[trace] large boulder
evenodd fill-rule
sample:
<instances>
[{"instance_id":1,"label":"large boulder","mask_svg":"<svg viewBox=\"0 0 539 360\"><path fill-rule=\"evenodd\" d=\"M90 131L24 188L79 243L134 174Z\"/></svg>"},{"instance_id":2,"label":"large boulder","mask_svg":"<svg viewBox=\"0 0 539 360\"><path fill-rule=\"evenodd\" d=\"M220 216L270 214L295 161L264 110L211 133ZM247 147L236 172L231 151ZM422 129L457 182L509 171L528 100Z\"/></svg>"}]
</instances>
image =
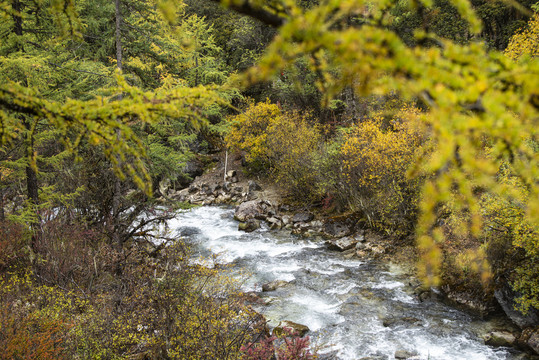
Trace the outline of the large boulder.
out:
<instances>
[{"instance_id":1,"label":"large boulder","mask_svg":"<svg viewBox=\"0 0 539 360\"><path fill-rule=\"evenodd\" d=\"M247 201L242 203L236 208L234 216L235 219L241 222L245 222L249 219L259 218L263 218L265 213L265 208L263 203L257 200Z\"/></svg>"},{"instance_id":2,"label":"large boulder","mask_svg":"<svg viewBox=\"0 0 539 360\"><path fill-rule=\"evenodd\" d=\"M260 228L260 221L259 221L255 219L249 219L245 222L240 222L238 226L238 229L246 232L251 232L256 230Z\"/></svg>"},{"instance_id":3,"label":"large boulder","mask_svg":"<svg viewBox=\"0 0 539 360\"><path fill-rule=\"evenodd\" d=\"M331 221L324 224L323 229L324 233L330 237L339 238L343 237L348 236L353 232L353 226L341 221Z\"/></svg>"},{"instance_id":4,"label":"large boulder","mask_svg":"<svg viewBox=\"0 0 539 360\"><path fill-rule=\"evenodd\" d=\"M506 284L505 286L495 291L495 297L499 304L502 308L506 314L515 324L521 328L533 327L539 325L539 311L532 308L530 308L527 314L523 316L523 314L514 308L516 304L515 299L518 295Z\"/></svg>"},{"instance_id":5,"label":"large boulder","mask_svg":"<svg viewBox=\"0 0 539 360\"><path fill-rule=\"evenodd\" d=\"M307 332L311 331L310 330L307 326L290 321L281 321L278 326L273 329L273 335L278 336L285 335L289 335L296 334L301 337L305 336ZM289 331L285 331L286 328ZM289 333L291 330L292 334Z\"/></svg>"},{"instance_id":6,"label":"large boulder","mask_svg":"<svg viewBox=\"0 0 539 360\"><path fill-rule=\"evenodd\" d=\"M176 185L181 188L185 188L191 184L194 178L203 174L204 170L204 164L200 160L196 159L188 160L182 170L182 174L176 179Z\"/></svg>"},{"instance_id":7,"label":"large boulder","mask_svg":"<svg viewBox=\"0 0 539 360\"><path fill-rule=\"evenodd\" d=\"M292 222L295 223L306 223L311 221L314 219L314 215L310 213L306 212L299 212L301 213L296 213L292 218Z\"/></svg>"},{"instance_id":8,"label":"large boulder","mask_svg":"<svg viewBox=\"0 0 539 360\"><path fill-rule=\"evenodd\" d=\"M279 288L283 287L289 284L287 281L281 280L275 280L268 283L262 285L262 291L265 292L274 291Z\"/></svg>"},{"instance_id":9,"label":"large boulder","mask_svg":"<svg viewBox=\"0 0 539 360\"><path fill-rule=\"evenodd\" d=\"M496 347L511 347L515 345L517 338L514 334L508 331L491 331L483 337L485 344Z\"/></svg>"},{"instance_id":10,"label":"large boulder","mask_svg":"<svg viewBox=\"0 0 539 360\"><path fill-rule=\"evenodd\" d=\"M253 180L249 180L248 182L248 186L249 192L259 191L262 190L261 186Z\"/></svg>"},{"instance_id":11,"label":"large boulder","mask_svg":"<svg viewBox=\"0 0 539 360\"><path fill-rule=\"evenodd\" d=\"M518 341L519 346L531 352L539 355L539 327L534 328L528 328L523 330L521 335Z\"/></svg>"}]
</instances>

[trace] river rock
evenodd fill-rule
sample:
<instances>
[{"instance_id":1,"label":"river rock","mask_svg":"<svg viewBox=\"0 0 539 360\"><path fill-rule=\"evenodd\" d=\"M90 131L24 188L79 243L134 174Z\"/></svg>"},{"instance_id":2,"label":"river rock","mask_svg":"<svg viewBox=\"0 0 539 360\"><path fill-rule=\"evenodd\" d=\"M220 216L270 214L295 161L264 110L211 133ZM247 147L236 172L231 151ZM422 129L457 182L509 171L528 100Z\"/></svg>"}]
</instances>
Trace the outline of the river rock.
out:
<instances>
[{"instance_id":1,"label":"river rock","mask_svg":"<svg viewBox=\"0 0 539 360\"><path fill-rule=\"evenodd\" d=\"M259 191L262 190L261 186L254 181L253 180L249 180L248 182L248 186L249 192Z\"/></svg>"},{"instance_id":2,"label":"river rock","mask_svg":"<svg viewBox=\"0 0 539 360\"><path fill-rule=\"evenodd\" d=\"M255 219L249 219L245 222L240 222L238 226L238 230L241 230L247 232L251 232L256 230L260 228L260 221L259 221Z\"/></svg>"},{"instance_id":3,"label":"river rock","mask_svg":"<svg viewBox=\"0 0 539 360\"><path fill-rule=\"evenodd\" d=\"M528 328L523 330L521 335L519 339L518 338L518 343L520 347L525 349L538 355L539 355L539 327L535 328Z\"/></svg>"},{"instance_id":4,"label":"river rock","mask_svg":"<svg viewBox=\"0 0 539 360\"><path fill-rule=\"evenodd\" d=\"M270 226L271 229L281 229L283 225L280 219L272 216L272 217L267 218L266 220Z\"/></svg>"},{"instance_id":5,"label":"river rock","mask_svg":"<svg viewBox=\"0 0 539 360\"><path fill-rule=\"evenodd\" d=\"M395 359L409 359L418 355L416 352L411 352L406 350L400 349L402 350L397 350L394 355Z\"/></svg>"},{"instance_id":6,"label":"river rock","mask_svg":"<svg viewBox=\"0 0 539 360\"><path fill-rule=\"evenodd\" d=\"M250 219L263 217L265 210L260 201L254 200L250 200L252 201L247 201L242 203L236 208L234 216L235 219L241 222L244 222Z\"/></svg>"},{"instance_id":7,"label":"river rock","mask_svg":"<svg viewBox=\"0 0 539 360\"><path fill-rule=\"evenodd\" d=\"M191 236L197 234L198 234L202 231L200 229L196 227L185 226L180 228L179 228L178 232L180 236L184 237L185 236Z\"/></svg>"},{"instance_id":8,"label":"river rock","mask_svg":"<svg viewBox=\"0 0 539 360\"><path fill-rule=\"evenodd\" d=\"M228 172L227 170L226 178L229 179L230 179L237 176L237 171L235 170L229 170Z\"/></svg>"},{"instance_id":9,"label":"river rock","mask_svg":"<svg viewBox=\"0 0 539 360\"><path fill-rule=\"evenodd\" d=\"M310 330L307 326L290 321L281 321L278 326L274 328L273 333L274 336L288 335L287 332L286 333L284 329L288 329L292 331L294 333L296 333L301 337L305 336L307 332L311 331Z\"/></svg>"},{"instance_id":10,"label":"river rock","mask_svg":"<svg viewBox=\"0 0 539 360\"><path fill-rule=\"evenodd\" d=\"M513 347L517 339L515 335L508 331L492 331L487 334L483 337L485 344L496 347Z\"/></svg>"},{"instance_id":11,"label":"river rock","mask_svg":"<svg viewBox=\"0 0 539 360\"><path fill-rule=\"evenodd\" d=\"M188 189L188 192L191 194L193 194L199 191L199 189L195 184L191 184Z\"/></svg>"},{"instance_id":12,"label":"river rock","mask_svg":"<svg viewBox=\"0 0 539 360\"><path fill-rule=\"evenodd\" d=\"M343 251L349 250L354 248L358 242L359 241L354 238L350 237L342 237L344 238L333 239L327 240L326 243L328 246L328 248L332 250Z\"/></svg>"},{"instance_id":13,"label":"river rock","mask_svg":"<svg viewBox=\"0 0 539 360\"><path fill-rule=\"evenodd\" d=\"M283 215L281 219L284 226L290 225L292 222L292 217L289 215Z\"/></svg>"},{"instance_id":14,"label":"river rock","mask_svg":"<svg viewBox=\"0 0 539 360\"><path fill-rule=\"evenodd\" d=\"M323 230L325 234L331 237L337 238L341 238L349 235L352 233L353 227L343 222L332 221L325 223L323 227Z\"/></svg>"},{"instance_id":15,"label":"river rock","mask_svg":"<svg viewBox=\"0 0 539 360\"><path fill-rule=\"evenodd\" d=\"M295 223L306 223L311 221L314 219L314 215L310 213L306 212L299 212L301 213L296 213L292 218L292 222Z\"/></svg>"},{"instance_id":16,"label":"river rock","mask_svg":"<svg viewBox=\"0 0 539 360\"><path fill-rule=\"evenodd\" d=\"M287 281L281 280L275 280L268 283L262 285L262 291L265 292L274 291L278 288L280 288L285 286L289 284Z\"/></svg>"},{"instance_id":17,"label":"river rock","mask_svg":"<svg viewBox=\"0 0 539 360\"><path fill-rule=\"evenodd\" d=\"M186 162L182 170L182 175L175 180L175 184L181 188L184 188L190 185L193 181L193 179L203 174L204 170L204 165L199 159L193 159Z\"/></svg>"},{"instance_id":18,"label":"river rock","mask_svg":"<svg viewBox=\"0 0 539 360\"><path fill-rule=\"evenodd\" d=\"M383 319L382 323L384 327L393 327L400 326L421 325L422 321L421 320L414 317L390 317Z\"/></svg>"}]
</instances>

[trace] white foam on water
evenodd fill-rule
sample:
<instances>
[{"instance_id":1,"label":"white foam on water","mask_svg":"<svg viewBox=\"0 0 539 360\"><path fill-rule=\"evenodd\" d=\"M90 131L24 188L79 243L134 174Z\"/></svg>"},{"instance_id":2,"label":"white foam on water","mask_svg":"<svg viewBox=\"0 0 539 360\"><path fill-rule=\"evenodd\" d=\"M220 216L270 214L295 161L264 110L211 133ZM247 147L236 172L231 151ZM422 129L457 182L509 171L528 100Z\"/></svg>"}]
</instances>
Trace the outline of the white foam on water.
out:
<instances>
[{"instance_id":1,"label":"white foam on water","mask_svg":"<svg viewBox=\"0 0 539 360\"><path fill-rule=\"evenodd\" d=\"M402 303L415 304L419 303L419 300L399 289L394 293L394 295L391 300L402 302Z\"/></svg>"},{"instance_id":2,"label":"white foam on water","mask_svg":"<svg viewBox=\"0 0 539 360\"><path fill-rule=\"evenodd\" d=\"M365 262L357 260L337 259L329 259L329 263L333 265L337 265L345 267L351 267L353 268L358 267L364 263Z\"/></svg>"},{"instance_id":3,"label":"white foam on water","mask_svg":"<svg viewBox=\"0 0 539 360\"><path fill-rule=\"evenodd\" d=\"M331 294L344 295L349 293L352 289L357 288L357 285L353 283L344 283L326 291L327 293Z\"/></svg>"},{"instance_id":4,"label":"white foam on water","mask_svg":"<svg viewBox=\"0 0 539 360\"><path fill-rule=\"evenodd\" d=\"M370 283L367 285L371 288L378 289L395 289L406 286L401 282L395 281L386 281L388 282L374 283Z\"/></svg>"}]
</instances>

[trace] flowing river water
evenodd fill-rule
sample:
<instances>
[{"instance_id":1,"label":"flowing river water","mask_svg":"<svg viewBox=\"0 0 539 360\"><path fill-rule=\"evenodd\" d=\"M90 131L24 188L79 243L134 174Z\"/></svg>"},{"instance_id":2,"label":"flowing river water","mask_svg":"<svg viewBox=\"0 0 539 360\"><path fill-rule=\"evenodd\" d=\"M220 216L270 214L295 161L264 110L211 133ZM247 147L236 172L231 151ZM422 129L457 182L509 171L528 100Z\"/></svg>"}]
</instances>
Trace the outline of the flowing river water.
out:
<instances>
[{"instance_id":1,"label":"flowing river water","mask_svg":"<svg viewBox=\"0 0 539 360\"><path fill-rule=\"evenodd\" d=\"M360 359L367 356L376 359L394 359L396 351L406 351L417 354L417 359L446 360L474 360L521 359L522 355L509 348L495 348L485 345L477 334L484 325L480 320L435 300L418 301L409 282L409 276L394 265L367 260L345 259L341 253L328 251L322 239L304 239L283 231L273 231L263 228L251 233L237 231L238 224L233 218L234 209L218 207L200 207L181 213L168 224L171 229L184 237L198 255L208 259L218 255L215 261L228 264L234 271L251 273L243 285L245 291L261 291L261 285L274 280L285 280L291 283L274 291L259 293L267 304L257 308L269 321L270 328L278 325L279 321L288 320L308 326L310 330L309 335L313 343L326 345L325 352L330 352L338 359Z\"/></svg>"}]
</instances>

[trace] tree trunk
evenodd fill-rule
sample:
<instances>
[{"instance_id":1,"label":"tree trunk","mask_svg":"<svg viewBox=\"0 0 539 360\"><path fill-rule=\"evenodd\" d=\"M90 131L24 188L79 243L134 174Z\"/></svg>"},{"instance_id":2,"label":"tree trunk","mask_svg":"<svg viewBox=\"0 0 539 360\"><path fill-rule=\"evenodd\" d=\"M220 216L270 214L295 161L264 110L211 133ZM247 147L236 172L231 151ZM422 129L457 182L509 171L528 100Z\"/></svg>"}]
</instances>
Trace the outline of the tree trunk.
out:
<instances>
[{"instance_id":1,"label":"tree trunk","mask_svg":"<svg viewBox=\"0 0 539 360\"><path fill-rule=\"evenodd\" d=\"M23 32L22 27L22 16L21 18L22 5L19 0L13 0L12 3L12 8L14 12L12 16L13 16L14 24L14 33L19 36L22 36Z\"/></svg>"},{"instance_id":2,"label":"tree trunk","mask_svg":"<svg viewBox=\"0 0 539 360\"><path fill-rule=\"evenodd\" d=\"M36 220L31 223L30 226L32 233L31 242L30 246L33 251L37 253L37 242L40 237L39 228L40 219L37 207L39 204L39 196L38 192L39 188L36 168L38 164L31 164L37 159L34 159L34 140L32 128L32 125L28 119L25 123L25 126L27 130L27 134L26 145L27 151L26 155L28 163L26 167L27 195L31 206L36 214Z\"/></svg>"},{"instance_id":3,"label":"tree trunk","mask_svg":"<svg viewBox=\"0 0 539 360\"><path fill-rule=\"evenodd\" d=\"M117 249L119 257L123 252L123 244L120 232L120 211L121 189L121 182L119 178L115 176L114 179L114 183L112 205L112 220L113 224L112 233L112 240ZM122 70L122 51L121 28L122 21L120 5L121 5L120 0L115 0L115 19L116 23L115 34L117 69L118 68L121 73ZM116 272L119 276L122 272L122 268L121 259L118 259L116 266ZM117 137L120 138L120 130L117 130ZM121 100L124 95L120 94L118 99ZM119 157L117 161L120 161Z\"/></svg>"}]
</instances>

